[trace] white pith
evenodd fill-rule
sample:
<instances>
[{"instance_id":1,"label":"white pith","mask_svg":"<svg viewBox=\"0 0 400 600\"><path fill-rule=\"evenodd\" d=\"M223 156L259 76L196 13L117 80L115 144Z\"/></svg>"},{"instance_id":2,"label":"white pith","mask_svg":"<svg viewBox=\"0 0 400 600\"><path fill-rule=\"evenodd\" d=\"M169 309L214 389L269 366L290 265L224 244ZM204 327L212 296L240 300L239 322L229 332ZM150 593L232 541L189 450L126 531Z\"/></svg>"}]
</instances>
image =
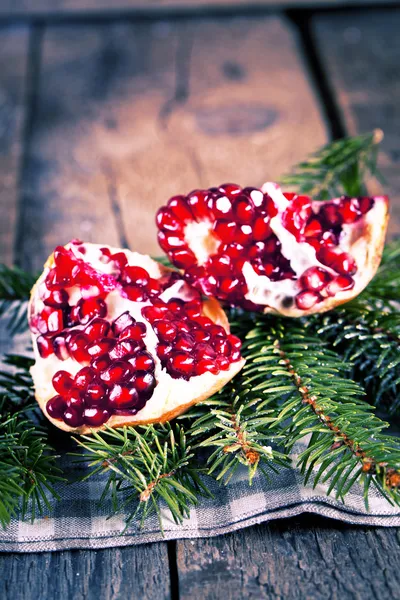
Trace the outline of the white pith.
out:
<instances>
[{"instance_id":1,"label":"white pith","mask_svg":"<svg viewBox=\"0 0 400 600\"><path fill-rule=\"evenodd\" d=\"M189 381L172 378L162 366L155 350L159 341L151 325L143 318L141 311L144 306L151 305L149 301L141 303L131 301L121 296L119 290L114 290L106 296L107 312L106 320L111 322L127 310L136 321L145 323L147 330L144 340L147 351L151 353L155 361L155 376L157 385L152 396L136 415L128 417L130 422L134 420L141 422L153 422L161 419L163 415L174 411L183 404L187 405L200 396L208 396L207 392L212 389L219 388L236 374L243 365L243 361L232 363L229 369L216 376L208 372L201 375L192 377ZM31 372L35 388L35 395L42 409L55 425L60 426L61 421L50 418L45 408L47 401L57 394L51 382L53 375L60 370L65 370L74 376L84 366L71 358L61 361L54 353L43 359L39 353L36 340L38 336L33 334L32 336L35 359ZM112 264L103 262L100 248L108 247L112 253L120 252L120 249L98 244L83 244L86 251L84 255L77 254L97 270L108 274L112 274ZM123 250L128 259L128 265L144 267L152 278L157 278L168 271L149 257L127 250ZM166 302L173 297L180 297L185 300L190 299L186 284L178 280L159 297ZM45 307L38 294L39 286L45 279L52 264L48 264L33 290L29 311L36 314ZM67 288L71 300L75 303L81 298L79 287ZM111 427L123 420L122 416L113 416L105 423ZM69 431L79 430L83 427L71 428L62 421L62 428ZM76 246L68 244L66 248L71 248L76 252ZM85 328L77 326L73 329Z\"/></svg>"},{"instance_id":2,"label":"white pith","mask_svg":"<svg viewBox=\"0 0 400 600\"><path fill-rule=\"evenodd\" d=\"M216 254L221 243L216 237L213 232L213 224L208 220L203 220L199 222L191 221L185 226L184 233L185 242L186 242L196 257L197 263L202 267L212 255Z\"/></svg>"}]
</instances>

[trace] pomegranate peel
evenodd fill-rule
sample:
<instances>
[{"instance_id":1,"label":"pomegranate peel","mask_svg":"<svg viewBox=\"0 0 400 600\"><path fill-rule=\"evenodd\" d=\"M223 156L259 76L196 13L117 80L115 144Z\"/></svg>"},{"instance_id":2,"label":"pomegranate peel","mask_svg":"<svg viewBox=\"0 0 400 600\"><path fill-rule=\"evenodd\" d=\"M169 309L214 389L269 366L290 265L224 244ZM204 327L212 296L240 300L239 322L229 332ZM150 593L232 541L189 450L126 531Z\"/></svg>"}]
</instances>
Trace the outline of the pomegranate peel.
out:
<instances>
[{"instance_id":1,"label":"pomegranate peel","mask_svg":"<svg viewBox=\"0 0 400 600\"><path fill-rule=\"evenodd\" d=\"M187 196L174 197L158 211L156 220L159 231L159 243L174 264L183 271L185 279L205 296L213 296L222 302L247 309L298 317L327 311L357 296L373 277L380 263L388 220L388 198L383 196L351 198L343 197L325 201L312 201L309 197L291 193L283 193L276 184L269 182L260 188L242 188L234 183L207 190L196 190Z\"/></svg>"},{"instance_id":2,"label":"pomegranate peel","mask_svg":"<svg viewBox=\"0 0 400 600\"><path fill-rule=\"evenodd\" d=\"M217 300L210 298L203 302L198 292L185 282L177 272L167 268L147 257L130 251L74 241L64 247L58 247L46 262L44 270L32 290L29 306L29 319L36 361L31 370L38 404L52 423L63 430L81 434L102 428L165 422L181 414L193 405L206 399L223 387L242 368L244 361L240 355L240 341L230 335L228 319ZM126 292L126 288L137 284L141 300L136 302ZM186 332L186 344L183 351L178 338ZM51 307L46 303L51 293ZM202 338L209 340L205 347Z\"/></svg>"}]
</instances>

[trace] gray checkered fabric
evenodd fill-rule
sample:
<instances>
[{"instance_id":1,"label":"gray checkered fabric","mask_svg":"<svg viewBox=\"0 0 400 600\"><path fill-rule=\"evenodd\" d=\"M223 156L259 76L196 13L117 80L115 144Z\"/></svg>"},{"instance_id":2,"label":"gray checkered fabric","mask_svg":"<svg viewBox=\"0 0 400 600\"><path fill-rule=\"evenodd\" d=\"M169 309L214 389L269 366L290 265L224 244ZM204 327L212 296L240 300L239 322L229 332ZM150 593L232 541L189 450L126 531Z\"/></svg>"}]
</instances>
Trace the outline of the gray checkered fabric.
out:
<instances>
[{"instance_id":1,"label":"gray checkered fabric","mask_svg":"<svg viewBox=\"0 0 400 600\"><path fill-rule=\"evenodd\" d=\"M369 512L365 508L361 490L356 488L346 497L346 504L325 495L327 485L319 485L314 489L302 485L302 478L296 470L284 470L267 481L261 474L255 477L252 487L248 485L247 470L237 471L235 478L225 487L208 480L215 498L200 501L199 505L191 510L190 518L181 525L174 524L167 509L162 510L164 533L163 537L156 517L149 518L141 529L135 524L125 531L124 513L110 518L111 504L99 505L98 501L104 486L104 476L98 475L84 482L77 482L55 486L62 501L56 502L50 499L51 509L33 522L14 519L5 530L0 530L0 551L31 552L83 548L93 549L138 544L172 539L205 537L219 535L273 519L290 517L305 512L317 514L354 524L386 526L400 526L400 508L391 506L378 492L371 489ZM25 334L10 338L4 318L0 322L0 357L6 352L26 353L29 348L29 336ZM63 457L62 464L69 481L76 481L84 472L84 467L73 465L68 457ZM297 454L303 449L300 443L295 450Z\"/></svg>"}]
</instances>

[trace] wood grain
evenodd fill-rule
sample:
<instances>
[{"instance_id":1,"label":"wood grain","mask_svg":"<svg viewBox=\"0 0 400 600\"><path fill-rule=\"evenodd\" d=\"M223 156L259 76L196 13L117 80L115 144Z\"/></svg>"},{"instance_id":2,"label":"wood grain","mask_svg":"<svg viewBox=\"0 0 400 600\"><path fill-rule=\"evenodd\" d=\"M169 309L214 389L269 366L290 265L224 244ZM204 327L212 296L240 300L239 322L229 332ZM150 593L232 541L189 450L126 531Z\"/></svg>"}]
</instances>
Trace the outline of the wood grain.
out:
<instances>
[{"instance_id":1,"label":"wood grain","mask_svg":"<svg viewBox=\"0 0 400 600\"><path fill-rule=\"evenodd\" d=\"M277 7L281 8L292 7L336 6L340 5L353 6L371 4L376 4L376 0L112 0L53 0L3 0L0 4L0 16L10 17L17 16L54 16L59 17L73 15L77 15L90 18L94 15L103 14L118 14L122 11L128 11L133 13L148 14L165 12L171 14L183 11L187 12L211 10L216 11L229 11L242 8L246 11L250 9ZM395 4L398 0L385 0L385 4Z\"/></svg>"},{"instance_id":2,"label":"wood grain","mask_svg":"<svg viewBox=\"0 0 400 600\"><path fill-rule=\"evenodd\" d=\"M18 207L18 186L19 170L22 148L23 122L24 124L27 75L27 66L29 31L27 27L2 27L0 31L0 54L1 60L0 83L0 262L11 265L14 259L15 236Z\"/></svg>"},{"instance_id":3,"label":"wood grain","mask_svg":"<svg viewBox=\"0 0 400 600\"><path fill-rule=\"evenodd\" d=\"M221 537L207 540L184 541L179 543L178 558L180 593L180 600L211 600L222 598L226 600L256 599L315 600L341 600L383 598L387 600L400 598L396 574L400 558L400 537L397 529L352 527L310 515L254 527Z\"/></svg>"},{"instance_id":4,"label":"wood grain","mask_svg":"<svg viewBox=\"0 0 400 600\"><path fill-rule=\"evenodd\" d=\"M377 127L382 129L385 133L380 160L380 166L386 181L384 188L391 198L392 204L392 214L389 230L391 236L400 234L400 39L398 34L400 26L400 11L372 11L364 13L347 13L323 16L314 19L314 29L318 46L323 62L323 67L328 76L339 107L342 112L347 130L351 134L370 131Z\"/></svg>"},{"instance_id":5,"label":"wood grain","mask_svg":"<svg viewBox=\"0 0 400 600\"><path fill-rule=\"evenodd\" d=\"M114 548L94 551L75 551L20 554L0 554L0 597L4 600L28 600L32 599L49 600L62 599L85 600L112 600L134 598L145 600L166 600L170 598L170 582L166 544L153 544L137 547Z\"/></svg>"},{"instance_id":6,"label":"wood grain","mask_svg":"<svg viewBox=\"0 0 400 600\"><path fill-rule=\"evenodd\" d=\"M325 141L325 130L289 25L279 18L235 18L215 22L210 20L149 22L138 24L120 23L104 26L53 27L44 36L38 107L30 148L31 159L25 186L23 231L29 230L29 239L39 238L39 247L25 243L21 263L26 266L38 266L55 245L75 236L114 244L117 240L117 228L122 228L122 241L143 252L159 253L154 222L155 210L173 194L233 179L246 184L260 184L267 179L276 177Z\"/></svg>"}]
</instances>

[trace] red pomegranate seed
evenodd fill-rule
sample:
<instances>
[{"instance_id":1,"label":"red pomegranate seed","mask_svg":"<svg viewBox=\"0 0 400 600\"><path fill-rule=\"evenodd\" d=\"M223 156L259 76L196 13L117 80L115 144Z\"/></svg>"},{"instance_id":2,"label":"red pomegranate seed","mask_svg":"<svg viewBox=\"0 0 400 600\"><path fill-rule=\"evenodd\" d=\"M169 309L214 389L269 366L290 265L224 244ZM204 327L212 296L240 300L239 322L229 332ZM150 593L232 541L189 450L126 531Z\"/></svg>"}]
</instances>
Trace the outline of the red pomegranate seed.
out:
<instances>
[{"instance_id":1,"label":"red pomegranate seed","mask_svg":"<svg viewBox=\"0 0 400 600\"><path fill-rule=\"evenodd\" d=\"M241 286L241 282L242 281L237 278L231 279L233 278L226 278L221 281L220 288L220 292L225 295L228 296L232 295L236 293L240 290Z\"/></svg>"},{"instance_id":2,"label":"red pomegranate seed","mask_svg":"<svg viewBox=\"0 0 400 600\"><path fill-rule=\"evenodd\" d=\"M78 362L85 362L90 361L90 356L86 349L89 343L89 339L84 333L76 332L70 332L66 339L68 349L71 356Z\"/></svg>"},{"instance_id":3,"label":"red pomegranate seed","mask_svg":"<svg viewBox=\"0 0 400 600\"><path fill-rule=\"evenodd\" d=\"M339 275L332 280L327 286L325 292L330 296L335 296L337 293L349 290L353 288L355 283L353 279L349 276L345 275Z\"/></svg>"},{"instance_id":4,"label":"red pomegranate seed","mask_svg":"<svg viewBox=\"0 0 400 600\"><path fill-rule=\"evenodd\" d=\"M209 268L216 277L222 277L229 276L231 272L231 258L227 255L221 255L219 256L215 256L210 258L209 264Z\"/></svg>"},{"instance_id":5,"label":"red pomegranate seed","mask_svg":"<svg viewBox=\"0 0 400 600\"><path fill-rule=\"evenodd\" d=\"M189 333L191 332L191 328L189 324L183 320L174 320L173 323L177 328L177 330L181 333Z\"/></svg>"},{"instance_id":6,"label":"red pomegranate seed","mask_svg":"<svg viewBox=\"0 0 400 600\"><path fill-rule=\"evenodd\" d=\"M302 289L317 291L322 290L332 278L330 274L322 268L318 267L311 267L305 271L302 275L299 280L300 285Z\"/></svg>"},{"instance_id":7,"label":"red pomegranate seed","mask_svg":"<svg viewBox=\"0 0 400 600\"><path fill-rule=\"evenodd\" d=\"M176 338L178 331L177 326L172 322L165 320L161 320L156 322L154 328L159 337L162 341L170 343Z\"/></svg>"},{"instance_id":8,"label":"red pomegranate seed","mask_svg":"<svg viewBox=\"0 0 400 600\"><path fill-rule=\"evenodd\" d=\"M104 406L107 400L107 390L105 386L97 382L93 381L88 386L85 393L85 402L86 406L93 407Z\"/></svg>"},{"instance_id":9,"label":"red pomegranate seed","mask_svg":"<svg viewBox=\"0 0 400 600\"><path fill-rule=\"evenodd\" d=\"M193 373L195 363L194 358L190 355L184 352L172 352L167 361L167 370L172 376L177 377L184 377L189 378Z\"/></svg>"},{"instance_id":10,"label":"red pomegranate seed","mask_svg":"<svg viewBox=\"0 0 400 600\"><path fill-rule=\"evenodd\" d=\"M99 373L106 369L111 364L111 360L110 357L106 354L104 354L92 360L90 364L91 368L97 373Z\"/></svg>"},{"instance_id":11,"label":"red pomegranate seed","mask_svg":"<svg viewBox=\"0 0 400 600\"><path fill-rule=\"evenodd\" d=\"M228 356L231 354L231 350L232 350L230 343L227 339L223 339L222 337L220 338L216 338L213 342L213 346L216 352L223 355Z\"/></svg>"},{"instance_id":12,"label":"red pomegranate seed","mask_svg":"<svg viewBox=\"0 0 400 600\"><path fill-rule=\"evenodd\" d=\"M63 288L59 290L46 290L42 298L43 303L47 306L53 307L55 308L64 307L68 305L69 295Z\"/></svg>"},{"instance_id":13,"label":"red pomegranate seed","mask_svg":"<svg viewBox=\"0 0 400 600\"><path fill-rule=\"evenodd\" d=\"M47 414L48 412L49 416L55 419L62 419L64 412L67 407L66 403L63 397L59 395L52 397L47 403L46 406Z\"/></svg>"},{"instance_id":14,"label":"red pomegranate seed","mask_svg":"<svg viewBox=\"0 0 400 600\"><path fill-rule=\"evenodd\" d=\"M193 214L187 203L185 196L174 196L168 201L167 205L171 212L180 220L185 223L185 222L193 220Z\"/></svg>"},{"instance_id":15,"label":"red pomegranate seed","mask_svg":"<svg viewBox=\"0 0 400 600\"><path fill-rule=\"evenodd\" d=\"M181 220L176 217L168 208L162 207L164 208L160 208L156 214L156 223L159 228L165 230L175 232L182 232L183 225Z\"/></svg>"},{"instance_id":16,"label":"red pomegranate seed","mask_svg":"<svg viewBox=\"0 0 400 600\"><path fill-rule=\"evenodd\" d=\"M338 272L343 275L352 275L356 273L357 267L355 261L351 255L347 253L343 252L344 253L337 254L331 263L332 268Z\"/></svg>"},{"instance_id":17,"label":"red pomegranate seed","mask_svg":"<svg viewBox=\"0 0 400 600\"><path fill-rule=\"evenodd\" d=\"M128 266L124 268L122 275L122 279L125 284L134 285L141 287L147 286L150 281L150 277L148 273L144 268L137 266Z\"/></svg>"},{"instance_id":18,"label":"red pomegranate seed","mask_svg":"<svg viewBox=\"0 0 400 600\"><path fill-rule=\"evenodd\" d=\"M114 347L116 343L115 339L109 338L102 338L92 343L87 346L87 352L91 358L95 358L107 353L111 351Z\"/></svg>"},{"instance_id":19,"label":"red pomegranate seed","mask_svg":"<svg viewBox=\"0 0 400 600\"><path fill-rule=\"evenodd\" d=\"M93 381L96 375L95 369L86 366L76 373L74 380L74 386L79 389L82 390L86 389L89 384ZM98 361L100 359L94 359Z\"/></svg>"},{"instance_id":20,"label":"red pomegranate seed","mask_svg":"<svg viewBox=\"0 0 400 600\"><path fill-rule=\"evenodd\" d=\"M241 245L236 242L232 242L234 243L230 244L225 248L224 253L232 259L237 259L243 256L244 250L244 246Z\"/></svg>"},{"instance_id":21,"label":"red pomegranate seed","mask_svg":"<svg viewBox=\"0 0 400 600\"><path fill-rule=\"evenodd\" d=\"M199 327L200 328L193 329L191 333L191 334L194 338L196 343L208 342L211 340L211 336L209 332Z\"/></svg>"},{"instance_id":22,"label":"red pomegranate seed","mask_svg":"<svg viewBox=\"0 0 400 600\"><path fill-rule=\"evenodd\" d=\"M244 246L246 246L252 242L253 238L253 231L251 226L249 225L241 225L237 230L235 236L236 241L240 244Z\"/></svg>"},{"instance_id":23,"label":"red pomegranate seed","mask_svg":"<svg viewBox=\"0 0 400 600\"><path fill-rule=\"evenodd\" d=\"M182 315L182 314L184 310L184 301L178 298L173 298L167 302L168 309L175 315Z\"/></svg>"},{"instance_id":24,"label":"red pomegranate seed","mask_svg":"<svg viewBox=\"0 0 400 600\"><path fill-rule=\"evenodd\" d=\"M358 198L358 206L360 211L363 215L370 211L374 204L374 200L373 198L365 197L362 197Z\"/></svg>"},{"instance_id":25,"label":"red pomegranate seed","mask_svg":"<svg viewBox=\"0 0 400 600\"><path fill-rule=\"evenodd\" d=\"M110 367L101 373L100 376L101 380L108 384L119 383L126 381L133 375L133 368L131 364L126 361L116 361L110 365Z\"/></svg>"},{"instance_id":26,"label":"red pomegranate seed","mask_svg":"<svg viewBox=\"0 0 400 600\"><path fill-rule=\"evenodd\" d=\"M235 204L234 208L235 216L238 222L242 224L247 224L245 225L251 224L254 218L255 211L254 206L251 200L244 196L239 196Z\"/></svg>"},{"instance_id":27,"label":"red pomegranate seed","mask_svg":"<svg viewBox=\"0 0 400 600\"><path fill-rule=\"evenodd\" d=\"M55 373L52 379L53 386L57 393L63 396L66 396L72 386L73 382L71 375L67 371L61 370Z\"/></svg>"},{"instance_id":28,"label":"red pomegranate seed","mask_svg":"<svg viewBox=\"0 0 400 600\"><path fill-rule=\"evenodd\" d=\"M222 196L217 196L213 198L212 203L212 211L216 219L220 219L231 220L233 216L232 203L230 199L224 195L220 195Z\"/></svg>"},{"instance_id":29,"label":"red pomegranate seed","mask_svg":"<svg viewBox=\"0 0 400 600\"><path fill-rule=\"evenodd\" d=\"M112 255L111 254L111 259L116 263L120 269L122 269L126 266L128 261L127 258L126 254L123 252L119 252Z\"/></svg>"},{"instance_id":30,"label":"red pomegranate seed","mask_svg":"<svg viewBox=\"0 0 400 600\"><path fill-rule=\"evenodd\" d=\"M178 335L174 344L174 348L177 350L181 350L190 353L194 346L195 342L195 340L193 336L187 333L183 333Z\"/></svg>"},{"instance_id":31,"label":"red pomegranate seed","mask_svg":"<svg viewBox=\"0 0 400 600\"><path fill-rule=\"evenodd\" d=\"M199 221L209 218L210 214L209 208L207 202L210 196L208 190L195 190L187 196L187 202L189 206L194 217Z\"/></svg>"},{"instance_id":32,"label":"red pomegranate seed","mask_svg":"<svg viewBox=\"0 0 400 600\"><path fill-rule=\"evenodd\" d=\"M144 343L142 341L130 340L124 340L118 342L109 352L109 356L111 360L117 360L128 357L133 355L144 347Z\"/></svg>"},{"instance_id":33,"label":"red pomegranate seed","mask_svg":"<svg viewBox=\"0 0 400 600\"><path fill-rule=\"evenodd\" d=\"M344 224L349 224L353 223L360 218L361 214L359 207L358 201L355 197L354 199L344 197L340 200L339 207L339 212L342 218Z\"/></svg>"},{"instance_id":34,"label":"red pomegranate seed","mask_svg":"<svg viewBox=\"0 0 400 600\"><path fill-rule=\"evenodd\" d=\"M118 318L113 321L112 325L112 329L115 335L119 335L126 327L133 325L136 323L135 319L130 315L129 311L125 311L127 312L122 313Z\"/></svg>"},{"instance_id":35,"label":"red pomegranate seed","mask_svg":"<svg viewBox=\"0 0 400 600\"><path fill-rule=\"evenodd\" d=\"M310 237L318 237L323 231L322 225L317 217L312 217L308 222L305 227L304 232L305 237L309 238Z\"/></svg>"},{"instance_id":36,"label":"red pomegranate seed","mask_svg":"<svg viewBox=\"0 0 400 600\"><path fill-rule=\"evenodd\" d=\"M234 198L242 192L242 188L239 185L231 183L224 183L226 184L222 184L219 188L220 191L225 194L231 198Z\"/></svg>"},{"instance_id":37,"label":"red pomegranate seed","mask_svg":"<svg viewBox=\"0 0 400 600\"><path fill-rule=\"evenodd\" d=\"M63 418L64 422L71 427L77 427L82 426L84 422L82 410L79 410L79 408L72 407L68 407L64 413Z\"/></svg>"},{"instance_id":38,"label":"red pomegranate seed","mask_svg":"<svg viewBox=\"0 0 400 600\"><path fill-rule=\"evenodd\" d=\"M95 318L85 327L84 331L91 341L94 341L102 337L106 337L110 330L110 325L105 319Z\"/></svg>"},{"instance_id":39,"label":"red pomegranate seed","mask_svg":"<svg viewBox=\"0 0 400 600\"><path fill-rule=\"evenodd\" d=\"M195 365L195 375L199 376L202 375L207 372L211 372L212 374L216 375L219 373L219 369L217 364L212 360L211 359L203 358Z\"/></svg>"},{"instance_id":40,"label":"red pomegranate seed","mask_svg":"<svg viewBox=\"0 0 400 600\"><path fill-rule=\"evenodd\" d=\"M190 249L187 248L183 249L177 250L171 253L171 259L174 264L179 268L185 269L191 266L196 264L197 260L193 252Z\"/></svg>"},{"instance_id":41,"label":"red pomegranate seed","mask_svg":"<svg viewBox=\"0 0 400 600\"><path fill-rule=\"evenodd\" d=\"M145 292L141 287L134 285L126 285L123 289L123 295L133 302L145 302L148 298L147 294Z\"/></svg>"},{"instance_id":42,"label":"red pomegranate seed","mask_svg":"<svg viewBox=\"0 0 400 600\"><path fill-rule=\"evenodd\" d=\"M202 358L207 359L211 359L209 360L215 359L216 355L216 352L210 344L202 342L203 343L198 343L195 348L194 354L197 360Z\"/></svg>"},{"instance_id":43,"label":"red pomegranate seed","mask_svg":"<svg viewBox=\"0 0 400 600\"><path fill-rule=\"evenodd\" d=\"M142 352L137 353L135 357L131 358L129 361L135 370L142 371L154 371L155 367L155 363L153 357L149 352L145 351L140 351Z\"/></svg>"},{"instance_id":44,"label":"red pomegranate seed","mask_svg":"<svg viewBox=\"0 0 400 600\"><path fill-rule=\"evenodd\" d=\"M110 417L110 413L108 410L101 408L85 408L83 415L83 419L85 424L91 426L96 427L100 426L106 422Z\"/></svg>"},{"instance_id":45,"label":"red pomegranate seed","mask_svg":"<svg viewBox=\"0 0 400 600\"><path fill-rule=\"evenodd\" d=\"M241 354L239 350L235 349L233 349L231 353L230 358L231 362L236 362L241 359Z\"/></svg>"},{"instance_id":46,"label":"red pomegranate seed","mask_svg":"<svg viewBox=\"0 0 400 600\"><path fill-rule=\"evenodd\" d=\"M52 341L54 352L58 359L63 361L69 358L69 353L66 342L66 333L62 332L54 337L53 336Z\"/></svg>"},{"instance_id":47,"label":"red pomegranate seed","mask_svg":"<svg viewBox=\"0 0 400 600\"><path fill-rule=\"evenodd\" d=\"M137 406L139 402L139 395L137 390L132 386L123 386L119 384L115 384L110 391L108 402L108 406L114 409L129 408Z\"/></svg>"},{"instance_id":48,"label":"red pomegranate seed","mask_svg":"<svg viewBox=\"0 0 400 600\"><path fill-rule=\"evenodd\" d=\"M192 319L193 323L198 325L206 329L210 329L214 324L212 320L209 317L205 316L200 316ZM190 328L189 331L190 333Z\"/></svg>"},{"instance_id":49,"label":"red pomegranate seed","mask_svg":"<svg viewBox=\"0 0 400 600\"><path fill-rule=\"evenodd\" d=\"M211 338L219 337L226 338L226 330L221 325L217 325L213 324L209 329L210 335L213 337Z\"/></svg>"},{"instance_id":50,"label":"red pomegranate seed","mask_svg":"<svg viewBox=\"0 0 400 600\"><path fill-rule=\"evenodd\" d=\"M73 407L78 409L83 410L84 406L84 392L76 387L72 387L69 391L66 399L67 405L69 408Z\"/></svg>"},{"instance_id":51,"label":"red pomegranate seed","mask_svg":"<svg viewBox=\"0 0 400 600\"><path fill-rule=\"evenodd\" d=\"M161 361L165 361L173 350L172 346L168 344L158 344L157 349L157 354Z\"/></svg>"},{"instance_id":52,"label":"red pomegranate seed","mask_svg":"<svg viewBox=\"0 0 400 600\"><path fill-rule=\"evenodd\" d=\"M337 246L339 242L338 238L336 234L330 231L325 231L320 238L319 242L321 247L322 246L328 247L331 246Z\"/></svg>"},{"instance_id":53,"label":"red pomegranate seed","mask_svg":"<svg viewBox=\"0 0 400 600\"><path fill-rule=\"evenodd\" d=\"M267 238L272 232L269 222L270 222L270 218L267 214L256 218L253 224L253 239L256 241L261 241Z\"/></svg>"},{"instance_id":54,"label":"red pomegranate seed","mask_svg":"<svg viewBox=\"0 0 400 600\"><path fill-rule=\"evenodd\" d=\"M342 224L342 218L339 212L337 204L331 204L323 205L319 213L324 219L327 224L331 226L337 226Z\"/></svg>"},{"instance_id":55,"label":"red pomegranate seed","mask_svg":"<svg viewBox=\"0 0 400 600\"><path fill-rule=\"evenodd\" d=\"M251 187L247 187L243 189L243 194L248 197L256 208L261 208L261 210L264 206L264 196L263 192L259 189Z\"/></svg>"},{"instance_id":56,"label":"red pomegranate seed","mask_svg":"<svg viewBox=\"0 0 400 600\"><path fill-rule=\"evenodd\" d=\"M171 233L166 233L162 230L158 232L158 240L160 245L164 251L168 253L170 251L181 249L186 249L187 245L183 238L175 234Z\"/></svg>"},{"instance_id":57,"label":"red pomegranate seed","mask_svg":"<svg viewBox=\"0 0 400 600\"><path fill-rule=\"evenodd\" d=\"M122 340L128 339L137 341L141 341L146 334L147 330L145 324L141 322L137 322L132 325L126 327L119 335L119 341L124 341Z\"/></svg>"},{"instance_id":58,"label":"red pomegranate seed","mask_svg":"<svg viewBox=\"0 0 400 600\"><path fill-rule=\"evenodd\" d=\"M145 319L151 323L162 319L168 314L169 310L167 304L165 307L159 306L147 306L141 309L142 315Z\"/></svg>"},{"instance_id":59,"label":"red pomegranate seed","mask_svg":"<svg viewBox=\"0 0 400 600\"><path fill-rule=\"evenodd\" d=\"M215 360L216 363L220 370L228 370L230 366L231 362L230 361L227 357L223 356L217 356Z\"/></svg>"},{"instance_id":60,"label":"red pomegranate seed","mask_svg":"<svg viewBox=\"0 0 400 600\"><path fill-rule=\"evenodd\" d=\"M80 268L78 260L74 255L72 251L58 245L54 252L55 269L53 269L54 273L53 283L64 288L73 283L79 272Z\"/></svg>"},{"instance_id":61,"label":"red pomegranate seed","mask_svg":"<svg viewBox=\"0 0 400 600\"><path fill-rule=\"evenodd\" d=\"M156 383L155 377L150 373L142 373L138 372L131 381L131 383L135 388L139 394L141 398L149 399L153 393Z\"/></svg>"},{"instance_id":62,"label":"red pomegranate seed","mask_svg":"<svg viewBox=\"0 0 400 600\"><path fill-rule=\"evenodd\" d=\"M215 221L213 228L213 231L218 238L225 244L229 244L235 240L237 227L235 221Z\"/></svg>"},{"instance_id":63,"label":"red pomegranate seed","mask_svg":"<svg viewBox=\"0 0 400 600\"><path fill-rule=\"evenodd\" d=\"M192 319L201 315L201 309L202 311L201 302L194 301L190 302L189 302L184 305L184 311L187 317L191 319Z\"/></svg>"},{"instance_id":64,"label":"red pomegranate seed","mask_svg":"<svg viewBox=\"0 0 400 600\"><path fill-rule=\"evenodd\" d=\"M37 347L40 355L42 358L46 358L53 354L53 347L51 339L42 335L40 335L36 340Z\"/></svg>"},{"instance_id":65,"label":"red pomegranate seed","mask_svg":"<svg viewBox=\"0 0 400 600\"><path fill-rule=\"evenodd\" d=\"M150 278L148 285L146 287L146 291L149 296L157 296L162 292L162 288L158 280L156 279Z\"/></svg>"},{"instance_id":66,"label":"red pomegranate seed","mask_svg":"<svg viewBox=\"0 0 400 600\"><path fill-rule=\"evenodd\" d=\"M79 319L82 324L85 324L95 317L104 318L107 314L107 307L104 301L100 298L90 298L92 299L81 300L77 303Z\"/></svg>"},{"instance_id":67,"label":"red pomegranate seed","mask_svg":"<svg viewBox=\"0 0 400 600\"><path fill-rule=\"evenodd\" d=\"M68 326L70 327L79 324L79 317L78 306L73 306L75 307L71 307L68 317Z\"/></svg>"},{"instance_id":68,"label":"red pomegranate seed","mask_svg":"<svg viewBox=\"0 0 400 600\"><path fill-rule=\"evenodd\" d=\"M307 310L311 308L316 304L322 299L320 295L316 292L310 291L303 291L298 294L295 299L297 307L301 310Z\"/></svg>"}]
</instances>

